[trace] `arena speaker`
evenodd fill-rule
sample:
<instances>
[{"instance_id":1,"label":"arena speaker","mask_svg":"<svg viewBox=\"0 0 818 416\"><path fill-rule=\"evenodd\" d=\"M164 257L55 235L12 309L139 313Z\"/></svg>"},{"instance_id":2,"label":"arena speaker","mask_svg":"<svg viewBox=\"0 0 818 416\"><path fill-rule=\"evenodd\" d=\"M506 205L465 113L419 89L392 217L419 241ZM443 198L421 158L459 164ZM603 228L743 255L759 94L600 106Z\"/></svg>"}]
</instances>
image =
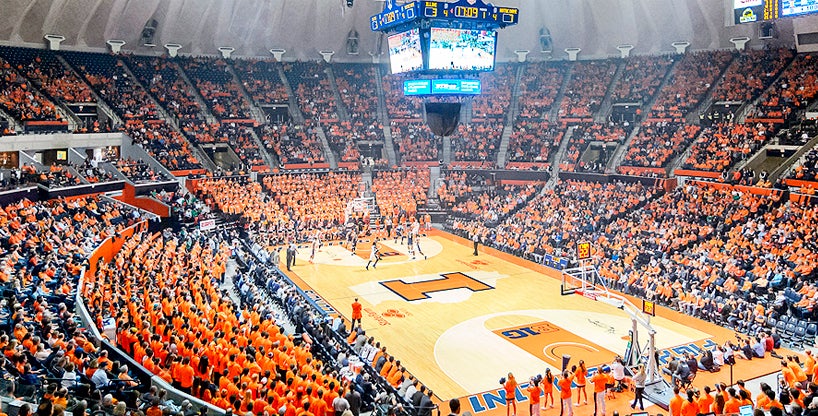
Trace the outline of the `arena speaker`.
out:
<instances>
[{"instance_id":1,"label":"arena speaker","mask_svg":"<svg viewBox=\"0 0 818 416\"><path fill-rule=\"evenodd\" d=\"M458 125L461 105L460 103L440 103L426 102L425 107L427 123L431 131L436 135L444 137L451 136L455 131Z\"/></svg>"}]
</instances>

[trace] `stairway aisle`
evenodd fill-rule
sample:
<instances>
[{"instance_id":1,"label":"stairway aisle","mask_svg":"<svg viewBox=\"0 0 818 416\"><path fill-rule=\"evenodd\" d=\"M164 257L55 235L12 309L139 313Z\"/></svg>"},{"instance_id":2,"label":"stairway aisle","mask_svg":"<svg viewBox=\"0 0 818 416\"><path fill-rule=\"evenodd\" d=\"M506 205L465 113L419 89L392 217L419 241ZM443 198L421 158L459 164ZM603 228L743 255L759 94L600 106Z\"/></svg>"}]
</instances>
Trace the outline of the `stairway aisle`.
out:
<instances>
[{"instance_id":1,"label":"stairway aisle","mask_svg":"<svg viewBox=\"0 0 818 416\"><path fill-rule=\"evenodd\" d=\"M381 71L382 65L376 65L376 87L378 98L378 119L381 123L384 135L384 147L387 157L388 162L390 167L398 164L391 128L391 122L388 114L382 82L383 75Z\"/></svg>"},{"instance_id":2,"label":"stairway aisle","mask_svg":"<svg viewBox=\"0 0 818 416\"><path fill-rule=\"evenodd\" d=\"M594 114L593 118L595 123L605 123L608 119L612 106L612 96L615 88L621 79L626 65L624 61L619 61L614 75L608 86L598 111Z\"/></svg>"},{"instance_id":3,"label":"stairway aisle","mask_svg":"<svg viewBox=\"0 0 818 416\"><path fill-rule=\"evenodd\" d=\"M298 104L297 99L285 72L283 66L279 65L278 68L280 78L285 87L288 97L289 114L292 116L296 123L302 125L305 123L305 119L302 113Z\"/></svg>"},{"instance_id":4,"label":"stairway aisle","mask_svg":"<svg viewBox=\"0 0 818 416\"><path fill-rule=\"evenodd\" d=\"M505 167L507 160L507 153L510 140L514 128L514 124L519 112L520 84L526 68L524 64L519 64L516 74L515 81L512 89L511 102L507 113L504 127L502 132L501 141L498 152L497 166L501 169Z\"/></svg>"},{"instance_id":5,"label":"stairway aisle","mask_svg":"<svg viewBox=\"0 0 818 416\"><path fill-rule=\"evenodd\" d=\"M570 126L565 132L565 134L557 151L550 169L550 176L549 180L546 184L545 189L553 189L559 178L559 174L560 170L559 165L566 152L569 140L577 126Z\"/></svg>"},{"instance_id":6,"label":"stairway aisle","mask_svg":"<svg viewBox=\"0 0 818 416\"><path fill-rule=\"evenodd\" d=\"M332 65L327 65L324 71L328 78L333 94L333 96L336 102L336 107L339 119L342 121L350 121L349 115L343 100L340 94L340 90L337 84L336 78L333 70Z\"/></svg>"}]
</instances>

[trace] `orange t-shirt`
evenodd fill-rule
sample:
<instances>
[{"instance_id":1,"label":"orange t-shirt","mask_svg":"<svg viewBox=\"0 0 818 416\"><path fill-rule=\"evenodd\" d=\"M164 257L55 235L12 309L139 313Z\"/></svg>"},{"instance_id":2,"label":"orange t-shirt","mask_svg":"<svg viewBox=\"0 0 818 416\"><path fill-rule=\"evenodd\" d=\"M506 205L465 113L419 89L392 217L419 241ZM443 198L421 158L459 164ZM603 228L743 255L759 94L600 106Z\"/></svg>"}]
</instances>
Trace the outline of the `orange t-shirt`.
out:
<instances>
[{"instance_id":1,"label":"orange t-shirt","mask_svg":"<svg viewBox=\"0 0 818 416\"><path fill-rule=\"evenodd\" d=\"M604 392L607 384L608 378L605 374L599 372L593 375L590 380L594 387L594 393L599 393Z\"/></svg>"},{"instance_id":2,"label":"orange t-shirt","mask_svg":"<svg viewBox=\"0 0 818 416\"><path fill-rule=\"evenodd\" d=\"M714 401L713 395L708 394L702 394L698 401L699 413L703 413L703 414L711 412L711 406Z\"/></svg>"},{"instance_id":3,"label":"orange t-shirt","mask_svg":"<svg viewBox=\"0 0 818 416\"><path fill-rule=\"evenodd\" d=\"M684 400L681 408L681 412L682 416L696 416L698 413L698 404L694 401Z\"/></svg>"},{"instance_id":4,"label":"orange t-shirt","mask_svg":"<svg viewBox=\"0 0 818 416\"><path fill-rule=\"evenodd\" d=\"M539 405L541 393L541 390L539 386L535 386L532 384L527 388L528 396L529 394L530 403L533 405Z\"/></svg>"},{"instance_id":5,"label":"orange t-shirt","mask_svg":"<svg viewBox=\"0 0 818 416\"><path fill-rule=\"evenodd\" d=\"M183 388L189 388L193 386L194 378L194 372L193 368L189 365L183 365L178 367L177 373L178 381Z\"/></svg>"},{"instance_id":6,"label":"orange t-shirt","mask_svg":"<svg viewBox=\"0 0 818 416\"><path fill-rule=\"evenodd\" d=\"M560 399L569 399L572 397L571 388L574 376L571 376L566 378L561 378L558 382L558 386L560 390Z\"/></svg>"},{"instance_id":7,"label":"orange t-shirt","mask_svg":"<svg viewBox=\"0 0 818 416\"><path fill-rule=\"evenodd\" d=\"M508 379L510 380L507 380L505 384L504 383L505 396L507 400L511 400L515 398L515 394L517 385L516 381L512 379Z\"/></svg>"},{"instance_id":8,"label":"orange t-shirt","mask_svg":"<svg viewBox=\"0 0 818 416\"><path fill-rule=\"evenodd\" d=\"M671 399L669 403L670 416L681 416L681 410L684 399L676 393Z\"/></svg>"}]
</instances>

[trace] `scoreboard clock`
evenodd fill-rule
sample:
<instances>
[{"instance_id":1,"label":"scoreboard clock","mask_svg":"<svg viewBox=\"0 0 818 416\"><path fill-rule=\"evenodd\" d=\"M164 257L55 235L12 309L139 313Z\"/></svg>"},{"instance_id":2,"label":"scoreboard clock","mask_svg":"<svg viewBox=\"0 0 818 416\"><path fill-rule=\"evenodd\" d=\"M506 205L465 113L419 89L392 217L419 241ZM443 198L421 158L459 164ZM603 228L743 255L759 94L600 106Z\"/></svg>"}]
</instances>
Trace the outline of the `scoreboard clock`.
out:
<instances>
[{"instance_id":1,"label":"scoreboard clock","mask_svg":"<svg viewBox=\"0 0 818 416\"><path fill-rule=\"evenodd\" d=\"M517 24L519 17L519 9L510 7L499 7L485 3L481 0L461 0L451 3L440 1L411 1L401 5L394 4L394 0L388 0L384 11L370 18L370 26L372 31L388 31L420 19L433 20L454 20L465 22L481 23L491 27L504 27Z\"/></svg>"},{"instance_id":2,"label":"scoreboard clock","mask_svg":"<svg viewBox=\"0 0 818 416\"><path fill-rule=\"evenodd\" d=\"M435 18L453 18L494 23L501 26L508 25L512 25L518 23L518 9L506 7L496 7L484 4L478 4L477 2L461 1L455 3L451 3L435 1L422 1L423 17L432 19Z\"/></svg>"},{"instance_id":3,"label":"scoreboard clock","mask_svg":"<svg viewBox=\"0 0 818 416\"><path fill-rule=\"evenodd\" d=\"M577 244L577 259L582 260L589 259L591 256L591 246L590 242L581 242Z\"/></svg>"},{"instance_id":4,"label":"scoreboard clock","mask_svg":"<svg viewBox=\"0 0 818 416\"><path fill-rule=\"evenodd\" d=\"M417 12L417 2L410 2L408 3L385 10L381 13L370 18L371 30L374 31L381 31L389 28L394 27L413 21L418 17Z\"/></svg>"},{"instance_id":5,"label":"scoreboard clock","mask_svg":"<svg viewBox=\"0 0 818 416\"><path fill-rule=\"evenodd\" d=\"M656 314L656 307L655 302L643 299L642 308L642 312L646 314L651 316L655 316Z\"/></svg>"}]
</instances>

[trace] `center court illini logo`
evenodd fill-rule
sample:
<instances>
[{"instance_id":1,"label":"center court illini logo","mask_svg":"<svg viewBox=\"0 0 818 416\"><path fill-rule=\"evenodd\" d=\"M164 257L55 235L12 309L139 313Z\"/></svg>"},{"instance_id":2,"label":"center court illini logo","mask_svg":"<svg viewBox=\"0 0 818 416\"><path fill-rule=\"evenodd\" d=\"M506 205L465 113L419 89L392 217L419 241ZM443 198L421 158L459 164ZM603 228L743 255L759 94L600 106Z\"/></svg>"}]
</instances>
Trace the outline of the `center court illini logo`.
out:
<instances>
[{"instance_id":1,"label":"center court illini logo","mask_svg":"<svg viewBox=\"0 0 818 416\"><path fill-rule=\"evenodd\" d=\"M493 287L483 282L461 272L441 273L440 278L434 279L409 282L399 279L379 282L380 284L407 301L416 301L430 299L434 293L450 291L460 289L465 289L476 292L494 289Z\"/></svg>"}]
</instances>

